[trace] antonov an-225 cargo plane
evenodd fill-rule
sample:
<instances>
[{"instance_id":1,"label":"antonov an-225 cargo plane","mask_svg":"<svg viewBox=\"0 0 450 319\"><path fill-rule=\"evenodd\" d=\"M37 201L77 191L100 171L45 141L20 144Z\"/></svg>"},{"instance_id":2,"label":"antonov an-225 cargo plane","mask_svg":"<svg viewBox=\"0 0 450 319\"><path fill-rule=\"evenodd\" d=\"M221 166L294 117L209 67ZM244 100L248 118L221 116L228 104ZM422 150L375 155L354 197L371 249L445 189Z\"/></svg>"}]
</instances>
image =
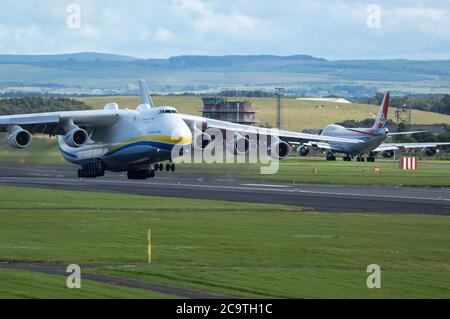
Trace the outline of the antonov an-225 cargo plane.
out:
<instances>
[{"instance_id":1,"label":"antonov an-225 cargo plane","mask_svg":"<svg viewBox=\"0 0 450 319\"><path fill-rule=\"evenodd\" d=\"M170 161L166 165L166 170L175 171L171 150L176 146L197 146L203 149L211 142L211 137L205 131L210 128L233 134L232 146L236 152L244 153L248 151L249 145L246 135L253 134L267 137L268 150L273 158L282 159L287 157L292 150L291 144L303 144L314 145L318 142L332 143L337 142L351 144L361 142L353 139L261 128L205 118L197 116L178 114L174 107L167 106L155 107L148 91L145 81L140 80L141 104L137 106L136 110L120 109L116 103L109 103L101 110L75 111L0 116L0 132L8 132L8 144L14 148L21 149L30 145L33 134L45 134L58 137L59 149L66 160L82 167L78 171L78 177L92 178L104 175L105 171L121 172L127 171L129 179L143 179L154 177L155 171L164 169L163 161ZM236 149L243 144L244 148Z\"/></svg>"}]
</instances>

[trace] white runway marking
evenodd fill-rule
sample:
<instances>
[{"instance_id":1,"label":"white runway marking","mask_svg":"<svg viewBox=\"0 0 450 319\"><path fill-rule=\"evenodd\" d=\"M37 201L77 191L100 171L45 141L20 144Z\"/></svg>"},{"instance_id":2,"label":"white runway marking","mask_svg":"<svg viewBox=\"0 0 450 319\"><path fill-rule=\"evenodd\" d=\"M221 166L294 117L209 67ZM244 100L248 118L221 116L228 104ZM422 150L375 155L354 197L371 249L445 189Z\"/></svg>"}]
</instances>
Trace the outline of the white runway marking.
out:
<instances>
[{"instance_id":1,"label":"white runway marking","mask_svg":"<svg viewBox=\"0 0 450 319\"><path fill-rule=\"evenodd\" d=\"M285 185L281 185L265 184L240 184L240 185L244 186L248 186L265 187L275 187L284 188L289 187L291 186Z\"/></svg>"}]
</instances>

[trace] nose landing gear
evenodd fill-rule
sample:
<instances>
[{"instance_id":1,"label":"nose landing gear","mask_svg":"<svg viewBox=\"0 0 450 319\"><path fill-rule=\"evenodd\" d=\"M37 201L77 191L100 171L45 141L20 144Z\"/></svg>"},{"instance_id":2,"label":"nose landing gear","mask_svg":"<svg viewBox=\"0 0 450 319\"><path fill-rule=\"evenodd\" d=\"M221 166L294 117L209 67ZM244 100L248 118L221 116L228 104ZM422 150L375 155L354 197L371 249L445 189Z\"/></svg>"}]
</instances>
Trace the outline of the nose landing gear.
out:
<instances>
[{"instance_id":1,"label":"nose landing gear","mask_svg":"<svg viewBox=\"0 0 450 319\"><path fill-rule=\"evenodd\" d=\"M173 163L167 163L166 166L166 170L167 172L171 171L174 172L175 170L175 164Z\"/></svg>"},{"instance_id":2,"label":"nose landing gear","mask_svg":"<svg viewBox=\"0 0 450 319\"><path fill-rule=\"evenodd\" d=\"M152 178L155 177L155 172L157 171L161 171L161 173L164 169L164 164L162 163L155 163L152 165L142 167L138 167L128 170L127 175L129 180L130 179L143 180L148 178ZM165 166L166 171L170 171L174 172L175 170L175 164L173 163L167 163Z\"/></svg>"},{"instance_id":3,"label":"nose landing gear","mask_svg":"<svg viewBox=\"0 0 450 319\"><path fill-rule=\"evenodd\" d=\"M164 164L162 163L157 163L153 164L153 169L156 171L163 171L164 169ZM173 163L166 163L165 168L165 169L168 173L170 171L174 172L175 170L175 164Z\"/></svg>"}]
</instances>

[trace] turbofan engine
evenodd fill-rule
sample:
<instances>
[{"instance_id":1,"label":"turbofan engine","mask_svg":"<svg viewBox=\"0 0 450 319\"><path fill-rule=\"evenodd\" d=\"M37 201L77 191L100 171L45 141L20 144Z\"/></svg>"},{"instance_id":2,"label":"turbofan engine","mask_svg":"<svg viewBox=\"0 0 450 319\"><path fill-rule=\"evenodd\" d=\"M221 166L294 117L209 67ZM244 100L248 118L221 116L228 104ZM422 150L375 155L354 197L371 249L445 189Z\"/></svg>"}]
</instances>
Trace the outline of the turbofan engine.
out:
<instances>
[{"instance_id":1,"label":"turbofan engine","mask_svg":"<svg viewBox=\"0 0 450 319\"><path fill-rule=\"evenodd\" d=\"M301 156L306 156L308 155L310 150L309 149L306 145L300 145L297 149L298 154Z\"/></svg>"},{"instance_id":2,"label":"turbofan engine","mask_svg":"<svg viewBox=\"0 0 450 319\"><path fill-rule=\"evenodd\" d=\"M68 146L76 148L83 146L87 142L88 138L88 133L84 130L76 126L73 126L68 132L65 136L65 141Z\"/></svg>"},{"instance_id":3,"label":"turbofan engine","mask_svg":"<svg viewBox=\"0 0 450 319\"><path fill-rule=\"evenodd\" d=\"M248 153L250 148L250 143L249 139L239 134L236 134L233 138L232 142L228 146L231 152L236 155L243 155Z\"/></svg>"},{"instance_id":4,"label":"turbofan engine","mask_svg":"<svg viewBox=\"0 0 450 319\"><path fill-rule=\"evenodd\" d=\"M211 136L206 133L205 133L198 129L195 129L194 134L194 148L202 150L206 150L205 149L212 141Z\"/></svg>"},{"instance_id":5,"label":"turbofan engine","mask_svg":"<svg viewBox=\"0 0 450 319\"><path fill-rule=\"evenodd\" d=\"M269 146L268 153L270 156L276 159L283 159L289 156L290 153L292 149L291 146L287 143L283 141L275 141Z\"/></svg>"},{"instance_id":6,"label":"turbofan engine","mask_svg":"<svg viewBox=\"0 0 450 319\"><path fill-rule=\"evenodd\" d=\"M14 148L21 149L26 147L30 145L32 138L31 134L27 131L19 127L15 127L14 129L10 131L10 134L8 138L8 145Z\"/></svg>"},{"instance_id":7,"label":"turbofan engine","mask_svg":"<svg viewBox=\"0 0 450 319\"><path fill-rule=\"evenodd\" d=\"M434 156L438 151L438 150L434 148L427 147L422 149L422 152L429 156Z\"/></svg>"},{"instance_id":8,"label":"turbofan engine","mask_svg":"<svg viewBox=\"0 0 450 319\"><path fill-rule=\"evenodd\" d=\"M392 158L394 155L394 151L390 150L388 151L382 151L381 154L384 158Z\"/></svg>"}]
</instances>

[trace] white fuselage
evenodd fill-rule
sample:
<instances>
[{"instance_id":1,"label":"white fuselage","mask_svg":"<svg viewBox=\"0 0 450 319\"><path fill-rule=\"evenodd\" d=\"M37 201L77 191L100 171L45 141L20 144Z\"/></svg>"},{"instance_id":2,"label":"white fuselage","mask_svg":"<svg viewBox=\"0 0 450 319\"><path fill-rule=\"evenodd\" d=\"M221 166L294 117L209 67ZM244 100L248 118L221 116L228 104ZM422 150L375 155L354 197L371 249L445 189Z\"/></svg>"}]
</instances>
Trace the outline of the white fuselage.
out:
<instances>
[{"instance_id":1,"label":"white fuselage","mask_svg":"<svg viewBox=\"0 0 450 319\"><path fill-rule=\"evenodd\" d=\"M322 135L349 139L353 139L363 141L360 143L329 143L332 151L337 153L356 154L370 153L375 149L383 142L387 135L387 129L385 128L376 129L370 128L346 128L339 125L333 124L325 127L321 134Z\"/></svg>"},{"instance_id":2,"label":"white fuselage","mask_svg":"<svg viewBox=\"0 0 450 319\"><path fill-rule=\"evenodd\" d=\"M190 145L192 141L192 134L189 128L172 107L159 107L150 109L138 110L130 110L126 109L117 111L118 120L114 125L107 127L94 129L90 134L88 142L82 146L77 148L69 147L62 136L58 137L59 148L64 158L71 163L82 165L100 161L105 165L107 170L116 171L123 171L137 165L143 165L171 159L172 148L176 145Z\"/></svg>"}]
</instances>

